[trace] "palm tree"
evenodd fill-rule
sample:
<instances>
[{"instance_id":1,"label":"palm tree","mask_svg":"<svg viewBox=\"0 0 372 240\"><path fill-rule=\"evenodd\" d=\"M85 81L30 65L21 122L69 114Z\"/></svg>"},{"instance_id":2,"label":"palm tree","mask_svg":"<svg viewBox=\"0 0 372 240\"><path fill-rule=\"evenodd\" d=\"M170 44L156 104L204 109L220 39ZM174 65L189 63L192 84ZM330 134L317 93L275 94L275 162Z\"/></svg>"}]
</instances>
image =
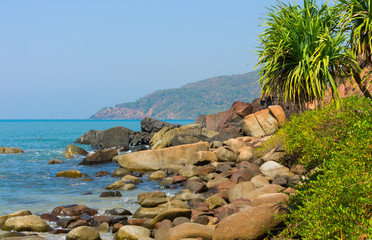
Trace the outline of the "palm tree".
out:
<instances>
[{"instance_id":1,"label":"palm tree","mask_svg":"<svg viewBox=\"0 0 372 240\"><path fill-rule=\"evenodd\" d=\"M333 97L339 105L340 99L339 87L343 82L344 76L347 76L350 65L354 66L354 73L358 70L355 56L346 43L348 39L347 32L340 23L343 19L337 7L331 7L326 4L319 6L312 0L304 0L303 6L286 4L280 2L275 6L269 10L268 18L265 20L266 29L260 36L261 43L259 49L259 61L257 66L261 67L260 70L261 76L260 81L263 95L268 95L276 93L286 102L290 102L303 109L306 103L316 100L322 100L327 89L330 88Z\"/></svg>"},{"instance_id":2,"label":"palm tree","mask_svg":"<svg viewBox=\"0 0 372 240\"><path fill-rule=\"evenodd\" d=\"M357 58L358 67L361 69L368 67L372 64L372 54L371 50L372 42L372 0L339 0L339 4L338 6L348 17L346 22L345 27L350 33L350 37L349 41L351 49ZM368 89L364 83L365 79L361 79L359 74L355 74L359 72L355 70L353 75L359 87L366 97L372 99L372 97Z\"/></svg>"}]
</instances>

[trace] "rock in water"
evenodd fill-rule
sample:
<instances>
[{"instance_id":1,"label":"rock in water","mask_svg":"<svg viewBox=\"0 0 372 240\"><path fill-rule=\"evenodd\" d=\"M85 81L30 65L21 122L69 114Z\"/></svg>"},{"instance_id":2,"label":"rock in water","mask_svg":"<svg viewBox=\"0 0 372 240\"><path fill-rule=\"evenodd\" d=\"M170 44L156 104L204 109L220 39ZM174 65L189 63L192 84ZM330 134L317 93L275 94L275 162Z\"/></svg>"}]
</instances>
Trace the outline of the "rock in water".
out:
<instances>
[{"instance_id":1,"label":"rock in water","mask_svg":"<svg viewBox=\"0 0 372 240\"><path fill-rule=\"evenodd\" d=\"M124 127L119 126L105 130L97 131L91 130L80 137L74 143L86 144L90 144L93 148L98 149L102 149L120 146L128 146L131 139L131 135L135 136L135 132L129 129Z\"/></svg>"},{"instance_id":2,"label":"rock in water","mask_svg":"<svg viewBox=\"0 0 372 240\"><path fill-rule=\"evenodd\" d=\"M22 149L14 147L0 147L0 154L18 153L23 153L24 151Z\"/></svg>"},{"instance_id":3,"label":"rock in water","mask_svg":"<svg viewBox=\"0 0 372 240\"><path fill-rule=\"evenodd\" d=\"M88 155L89 153L85 150L81 148L71 144L69 145L68 145L65 149L63 153L63 156L64 154L66 158L71 158L75 155Z\"/></svg>"},{"instance_id":4,"label":"rock in water","mask_svg":"<svg viewBox=\"0 0 372 240\"><path fill-rule=\"evenodd\" d=\"M108 162L111 162L114 157L118 155L118 151L115 149L111 149L109 150L98 150L98 151L94 153L89 155L82 160L83 161L78 164L80 165L91 165L100 164Z\"/></svg>"},{"instance_id":5,"label":"rock in water","mask_svg":"<svg viewBox=\"0 0 372 240\"><path fill-rule=\"evenodd\" d=\"M26 231L45 232L50 231L52 228L43 220L39 217L35 215L28 215L26 216L21 216L9 218L7 219L1 229L5 231Z\"/></svg>"},{"instance_id":6,"label":"rock in water","mask_svg":"<svg viewBox=\"0 0 372 240\"><path fill-rule=\"evenodd\" d=\"M56 176L59 177L76 178L81 178L83 175L79 172L81 171L75 170L65 170L67 171L62 171L58 172Z\"/></svg>"}]
</instances>

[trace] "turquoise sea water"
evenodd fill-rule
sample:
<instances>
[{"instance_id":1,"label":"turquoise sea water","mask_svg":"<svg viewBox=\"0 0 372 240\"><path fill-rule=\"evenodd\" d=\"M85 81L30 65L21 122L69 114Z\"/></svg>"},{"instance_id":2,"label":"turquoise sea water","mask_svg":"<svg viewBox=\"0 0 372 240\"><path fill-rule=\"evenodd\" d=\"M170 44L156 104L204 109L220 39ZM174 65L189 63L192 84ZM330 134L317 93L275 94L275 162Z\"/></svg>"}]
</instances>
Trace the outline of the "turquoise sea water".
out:
<instances>
[{"instance_id":1,"label":"turquoise sea water","mask_svg":"<svg viewBox=\"0 0 372 240\"><path fill-rule=\"evenodd\" d=\"M71 204L84 204L102 211L114 207L123 207L133 211L139 206L135 204L137 194L142 191L152 191L161 187L157 183L149 182L144 179L144 183L140 184L136 190L126 192L122 191L123 198L99 198L105 187L118 179L109 176L101 177L95 177L95 172L104 171L113 172L119 165L111 163L93 166L78 166L83 157L78 157L71 159L66 159L62 154L66 146L73 143L79 136L92 129L97 130L102 130L117 126L123 126L136 131L140 131L140 120L0 120L0 146L7 147L19 147L26 152L19 154L0 154L0 216L20 210L28 209L35 214L49 212L57 206ZM92 182L85 182L78 179L57 178L56 175L60 170L77 169L93 178ZM168 120L168 122L179 124L188 124L194 122L190 120ZM63 160L63 164L48 164L48 161L55 158ZM90 145L78 145L91 152Z\"/></svg>"}]
</instances>

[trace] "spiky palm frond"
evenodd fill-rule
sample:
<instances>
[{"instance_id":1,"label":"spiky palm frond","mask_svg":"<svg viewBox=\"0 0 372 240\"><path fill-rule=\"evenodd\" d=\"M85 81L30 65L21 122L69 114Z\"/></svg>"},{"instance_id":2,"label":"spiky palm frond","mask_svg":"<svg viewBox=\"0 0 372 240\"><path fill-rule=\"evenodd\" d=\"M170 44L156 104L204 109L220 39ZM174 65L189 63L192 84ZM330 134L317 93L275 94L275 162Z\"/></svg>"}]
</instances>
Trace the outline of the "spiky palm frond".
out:
<instances>
[{"instance_id":1,"label":"spiky palm frond","mask_svg":"<svg viewBox=\"0 0 372 240\"><path fill-rule=\"evenodd\" d=\"M352 53L345 44L347 39L344 31L339 28L340 16L333 7L330 7L326 4L319 7L313 0L304 0L304 6L285 4L281 2L269 10L268 16L264 23L267 28L260 36L259 59L258 65L260 69L261 76L260 81L262 89L262 94L276 94L281 95L286 102L291 102L300 107L304 107L305 103L315 100L323 99L327 88L330 87L333 96L336 100L340 100L339 90L338 89L339 83L337 79L341 74L345 74L344 67L350 62L355 61Z\"/></svg>"}]
</instances>

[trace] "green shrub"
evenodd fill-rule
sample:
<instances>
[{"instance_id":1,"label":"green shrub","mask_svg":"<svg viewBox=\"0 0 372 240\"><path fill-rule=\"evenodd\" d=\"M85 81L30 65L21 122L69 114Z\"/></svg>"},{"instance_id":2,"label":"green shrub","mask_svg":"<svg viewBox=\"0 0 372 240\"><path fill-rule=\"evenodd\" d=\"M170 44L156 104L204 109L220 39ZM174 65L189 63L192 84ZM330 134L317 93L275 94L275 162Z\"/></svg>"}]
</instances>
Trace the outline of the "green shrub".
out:
<instances>
[{"instance_id":1,"label":"green shrub","mask_svg":"<svg viewBox=\"0 0 372 240\"><path fill-rule=\"evenodd\" d=\"M352 97L344 100L339 109L333 104L322 109L307 112L293 117L267 144L280 142L283 146L287 153L297 156L296 161L310 169L318 168L302 185L297 186L297 194L291 197L289 205L292 209L291 213L286 220L287 228L281 235L288 237L306 239L356 239L364 233L372 239L372 176L371 172L372 162L372 110L370 101L363 98Z\"/></svg>"}]
</instances>

